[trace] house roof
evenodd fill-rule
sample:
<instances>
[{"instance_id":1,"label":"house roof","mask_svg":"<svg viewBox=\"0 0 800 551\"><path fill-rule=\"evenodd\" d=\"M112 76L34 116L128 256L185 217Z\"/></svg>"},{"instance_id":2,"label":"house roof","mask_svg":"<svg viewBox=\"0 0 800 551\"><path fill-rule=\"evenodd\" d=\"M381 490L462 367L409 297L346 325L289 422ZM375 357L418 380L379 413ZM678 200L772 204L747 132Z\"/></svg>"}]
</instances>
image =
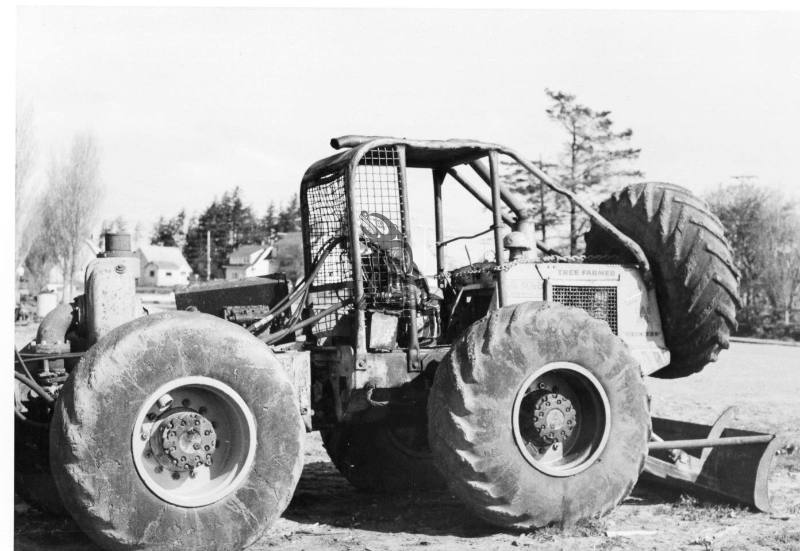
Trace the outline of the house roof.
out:
<instances>
[{"instance_id":1,"label":"house roof","mask_svg":"<svg viewBox=\"0 0 800 551\"><path fill-rule=\"evenodd\" d=\"M142 259L142 264L145 265L151 263L155 264L160 268L165 268L179 270L192 271L190 266L183 256L181 250L177 247L169 247L153 245L146 245L140 247L138 251Z\"/></svg>"},{"instance_id":2,"label":"house roof","mask_svg":"<svg viewBox=\"0 0 800 551\"><path fill-rule=\"evenodd\" d=\"M271 251L272 247L268 245L256 244L249 244L243 245L232 251L228 259L228 266L249 266L258 261ZM258 253L250 262L249 260L254 253ZM243 261L237 259L247 259Z\"/></svg>"},{"instance_id":3,"label":"house roof","mask_svg":"<svg viewBox=\"0 0 800 551\"><path fill-rule=\"evenodd\" d=\"M249 255L260 250L268 248L268 245L254 244L250 244L246 245L241 245L231 253L231 256L245 255Z\"/></svg>"}]
</instances>

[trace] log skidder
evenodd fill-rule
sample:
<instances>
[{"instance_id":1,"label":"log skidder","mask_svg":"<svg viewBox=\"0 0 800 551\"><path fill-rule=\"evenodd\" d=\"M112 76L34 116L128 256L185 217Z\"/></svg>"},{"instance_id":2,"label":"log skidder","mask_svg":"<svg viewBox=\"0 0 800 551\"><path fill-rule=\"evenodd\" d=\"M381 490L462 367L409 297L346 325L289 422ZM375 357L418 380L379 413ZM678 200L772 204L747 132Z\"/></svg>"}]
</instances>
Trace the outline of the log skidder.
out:
<instances>
[{"instance_id":1,"label":"log skidder","mask_svg":"<svg viewBox=\"0 0 800 551\"><path fill-rule=\"evenodd\" d=\"M639 364L604 322L591 318L585 311L575 308L524 303L500 309L472 325L456 343L438 370L428 403L430 438L440 470L447 472L451 489L478 516L495 525L519 529L574 522L608 513L630 493L645 463L650 425L647 397Z\"/></svg>"},{"instance_id":2,"label":"log skidder","mask_svg":"<svg viewBox=\"0 0 800 551\"><path fill-rule=\"evenodd\" d=\"M609 512L630 492L641 472L768 511L767 478L775 436L700 424L650 418L643 376L683 376L699 370L726 346L738 304L735 269L720 224L700 201L675 185L643 185L626 188L594 211L516 152L499 145L469 140L424 141L384 137L347 136L331 140L338 152L309 166L300 187L305 275L291 291L281 274L194 286L175 292L177 312L147 315L136 299L135 277L141 272L127 236L106 235L106 251L87 268L83 295L44 319L35 343L17 354L15 380L28 388L17 393L17 494L42 507L59 508L55 487L66 510L101 547L120 550L238 550L254 542L287 507L302 467L302 431L320 430L333 464L358 489L389 492L437 488L445 481L478 517L503 528L522 529L569 524ZM586 257L564 257L537 240L532 215L499 181L501 154L585 212L592 221ZM424 274L413 258L407 173L411 168L431 171L433 187L436 269ZM442 186L451 180L492 213L488 231L446 237ZM453 241L472 239L492 231L494 248L479 262L450 267L445 249ZM473 180L487 184L490 198L474 186Z\"/></svg>"}]
</instances>

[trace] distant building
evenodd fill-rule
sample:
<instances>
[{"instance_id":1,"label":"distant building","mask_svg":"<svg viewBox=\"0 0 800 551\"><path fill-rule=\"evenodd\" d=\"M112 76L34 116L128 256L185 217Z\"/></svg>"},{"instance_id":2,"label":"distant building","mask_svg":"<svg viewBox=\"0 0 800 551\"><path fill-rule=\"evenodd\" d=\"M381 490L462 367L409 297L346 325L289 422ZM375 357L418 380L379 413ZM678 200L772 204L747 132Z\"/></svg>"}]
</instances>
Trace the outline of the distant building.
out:
<instances>
[{"instance_id":1,"label":"distant building","mask_svg":"<svg viewBox=\"0 0 800 551\"><path fill-rule=\"evenodd\" d=\"M192 272L191 268L178 247L169 247L152 245L140 246L138 253L141 272L138 285L143 286L169 287L187 285Z\"/></svg>"},{"instance_id":2,"label":"distant building","mask_svg":"<svg viewBox=\"0 0 800 551\"><path fill-rule=\"evenodd\" d=\"M229 257L228 264L224 267L225 271L225 279L229 281L237 280L249 277L253 277L265 275L271 273L271 261L273 257L273 247L265 244L253 244L249 245L243 245L234 250Z\"/></svg>"}]
</instances>

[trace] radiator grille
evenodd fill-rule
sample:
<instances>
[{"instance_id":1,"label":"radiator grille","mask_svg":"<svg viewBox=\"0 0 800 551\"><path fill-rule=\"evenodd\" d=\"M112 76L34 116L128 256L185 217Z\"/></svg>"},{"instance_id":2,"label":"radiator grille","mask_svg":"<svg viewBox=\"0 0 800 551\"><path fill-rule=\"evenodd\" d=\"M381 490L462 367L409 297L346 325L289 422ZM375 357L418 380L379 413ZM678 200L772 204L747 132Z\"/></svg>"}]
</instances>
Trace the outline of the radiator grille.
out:
<instances>
[{"instance_id":1,"label":"radiator grille","mask_svg":"<svg viewBox=\"0 0 800 551\"><path fill-rule=\"evenodd\" d=\"M617 287L559 285L553 285L552 290L552 301L567 306L577 307L585 310L593 318L606 321L614 334L618 334L617 313Z\"/></svg>"}]
</instances>

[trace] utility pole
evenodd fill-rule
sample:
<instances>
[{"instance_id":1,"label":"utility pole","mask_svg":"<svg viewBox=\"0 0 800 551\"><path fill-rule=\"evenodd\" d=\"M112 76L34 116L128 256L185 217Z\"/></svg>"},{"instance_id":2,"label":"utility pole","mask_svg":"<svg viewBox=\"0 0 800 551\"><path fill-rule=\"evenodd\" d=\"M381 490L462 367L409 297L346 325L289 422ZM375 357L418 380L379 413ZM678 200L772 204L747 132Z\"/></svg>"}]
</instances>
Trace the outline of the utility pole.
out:
<instances>
[{"instance_id":1,"label":"utility pole","mask_svg":"<svg viewBox=\"0 0 800 551\"><path fill-rule=\"evenodd\" d=\"M540 204L540 223L542 238L542 243L546 243L546 218L545 214L544 191L544 185L542 182L538 182L539 186ZM543 162L540 154L539 159L539 163L538 163L540 170L544 170Z\"/></svg>"},{"instance_id":2,"label":"utility pole","mask_svg":"<svg viewBox=\"0 0 800 551\"><path fill-rule=\"evenodd\" d=\"M207 247L206 256L206 281L210 281L211 257L210 247L211 243L210 230L207 230L207 236L206 243Z\"/></svg>"}]
</instances>

